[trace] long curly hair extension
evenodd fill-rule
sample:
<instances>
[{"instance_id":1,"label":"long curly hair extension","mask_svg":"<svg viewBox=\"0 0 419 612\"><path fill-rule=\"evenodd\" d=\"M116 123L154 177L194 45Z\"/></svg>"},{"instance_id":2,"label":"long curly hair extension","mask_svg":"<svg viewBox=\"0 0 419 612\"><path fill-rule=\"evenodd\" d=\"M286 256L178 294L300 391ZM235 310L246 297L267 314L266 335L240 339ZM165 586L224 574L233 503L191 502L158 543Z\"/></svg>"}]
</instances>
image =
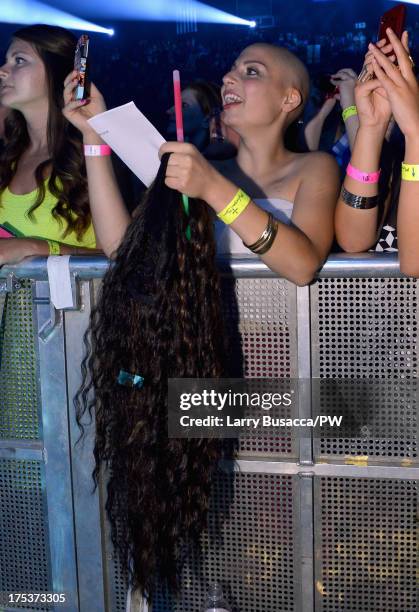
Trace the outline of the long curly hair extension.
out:
<instances>
[{"instance_id":1,"label":"long curly hair extension","mask_svg":"<svg viewBox=\"0 0 419 612\"><path fill-rule=\"evenodd\" d=\"M94 482L96 487L102 464L108 468L107 502L106 507L112 530L112 540L133 587L139 588L150 601L157 581L173 593L177 593L183 551L195 549L206 523L212 479L222 453L220 441L213 439L171 439L167 434L168 401L167 378L218 378L225 374L225 336L222 322L220 286L216 265L212 221L208 206L200 200L191 200L189 217L183 210L180 194L168 188L164 182L168 156L163 158L156 180L146 195L139 215L133 220L117 252L114 263L105 276L98 302L91 316L87 354L83 364L83 384L75 398L77 421L83 430L82 419L86 411L95 416L96 425ZM145 377L142 389L125 386L117 383L120 370ZM191 239L186 236L189 222Z\"/></svg>"},{"instance_id":2,"label":"long curly hair extension","mask_svg":"<svg viewBox=\"0 0 419 612\"><path fill-rule=\"evenodd\" d=\"M64 105L63 94L63 84L66 77L73 69L75 48L77 41L76 37L64 28L42 24L38 24L19 29L13 34L13 38L28 42L38 54L44 64L48 89L49 111L47 130L48 147L50 152L50 158L39 164L35 172L37 188L37 197L28 214L31 219L33 213L44 201L46 188L44 182L45 170L52 168L48 182L48 189L58 200L52 212L55 219L63 224L63 238L74 230L79 241L91 223L86 173L81 133L64 118L62 111ZM12 110L6 118L4 136L5 146L0 157L0 206L2 192L9 186L16 172L19 160L30 144L25 118L19 110Z\"/></svg>"}]
</instances>

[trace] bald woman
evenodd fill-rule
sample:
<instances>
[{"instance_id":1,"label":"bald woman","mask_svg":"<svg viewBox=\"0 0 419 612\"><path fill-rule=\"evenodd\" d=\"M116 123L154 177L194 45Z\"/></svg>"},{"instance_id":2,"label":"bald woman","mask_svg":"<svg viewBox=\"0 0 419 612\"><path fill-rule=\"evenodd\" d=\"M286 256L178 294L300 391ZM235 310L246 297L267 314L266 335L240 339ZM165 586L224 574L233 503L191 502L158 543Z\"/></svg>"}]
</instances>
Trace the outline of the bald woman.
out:
<instances>
[{"instance_id":1,"label":"bald woman","mask_svg":"<svg viewBox=\"0 0 419 612\"><path fill-rule=\"evenodd\" d=\"M328 255L333 238L333 220L339 185L338 167L332 157L320 152L301 154L292 153L285 148L284 135L288 127L302 112L309 93L309 76L301 61L286 49L266 44L254 44L244 50L223 80L223 122L241 135L237 159L214 167L189 143L167 142L161 146L160 155L171 153L167 168L166 185L184 194L206 201L219 217L219 250L234 253L257 253L274 272L300 286L309 283ZM121 241L130 219L114 181L108 158L86 158L90 199L96 234L105 252L111 256ZM86 122L88 118L104 109L104 103L98 91L92 88L92 97L89 105L72 102L70 98L75 85L71 75L66 81L65 96L67 104L64 110L67 119L81 130L86 144L102 144L100 139Z\"/></svg>"}]
</instances>

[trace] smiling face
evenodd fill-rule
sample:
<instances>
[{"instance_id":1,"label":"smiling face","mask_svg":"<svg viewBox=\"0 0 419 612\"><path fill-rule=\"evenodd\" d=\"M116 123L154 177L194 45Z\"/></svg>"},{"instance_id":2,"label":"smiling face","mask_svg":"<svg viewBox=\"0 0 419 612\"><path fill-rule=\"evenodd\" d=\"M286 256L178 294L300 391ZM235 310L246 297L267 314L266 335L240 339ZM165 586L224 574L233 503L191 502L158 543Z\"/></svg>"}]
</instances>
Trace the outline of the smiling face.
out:
<instances>
[{"instance_id":1,"label":"smiling face","mask_svg":"<svg viewBox=\"0 0 419 612\"><path fill-rule=\"evenodd\" d=\"M248 47L242 52L234 64L230 72L224 76L222 89L223 107L223 121L229 126L240 132L247 128L269 126L282 123L286 126L294 120L302 108L308 93L308 76L305 67L298 59L285 49L266 44L256 44Z\"/></svg>"},{"instance_id":2,"label":"smiling face","mask_svg":"<svg viewBox=\"0 0 419 612\"><path fill-rule=\"evenodd\" d=\"M43 103L48 104L48 89L44 64L32 45L25 41L15 38L12 42L6 54L6 61L0 69L0 102L5 107L17 110L22 111L31 106L36 106Z\"/></svg>"}]
</instances>

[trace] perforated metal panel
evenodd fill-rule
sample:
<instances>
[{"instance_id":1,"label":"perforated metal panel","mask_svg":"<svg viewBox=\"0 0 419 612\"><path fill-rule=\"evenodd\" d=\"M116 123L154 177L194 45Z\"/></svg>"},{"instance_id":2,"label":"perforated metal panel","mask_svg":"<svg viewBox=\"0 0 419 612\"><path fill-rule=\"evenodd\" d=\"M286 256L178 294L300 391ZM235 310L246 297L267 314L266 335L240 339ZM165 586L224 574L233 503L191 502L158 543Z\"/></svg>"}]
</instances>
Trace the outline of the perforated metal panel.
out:
<instances>
[{"instance_id":1,"label":"perforated metal panel","mask_svg":"<svg viewBox=\"0 0 419 612\"><path fill-rule=\"evenodd\" d=\"M418 282L403 278L345 278L341 279L321 279L312 288L312 374L314 378L357 380L347 398L354 420L361 424L366 420L365 407L368 403L369 416L381 435L367 434L362 438L345 437L316 441L316 456L323 457L353 455L366 455L382 462L395 459L417 461L418 455L418 432L417 399L412 390L418 371ZM314 400L322 409L322 414L339 414L339 407L323 386L320 393Z\"/></svg>"},{"instance_id":2,"label":"perforated metal panel","mask_svg":"<svg viewBox=\"0 0 419 612\"><path fill-rule=\"evenodd\" d=\"M1 501L0 524L0 592L41 592L52 591L51 586L48 550L47 527L45 520L45 502L42 484L42 465L37 461L0 460L0 497ZM49 609L44 607L34 605L33 609L40 610ZM12 607L24 608L28 605L17 605Z\"/></svg>"},{"instance_id":3,"label":"perforated metal panel","mask_svg":"<svg viewBox=\"0 0 419 612\"><path fill-rule=\"evenodd\" d=\"M415 481L404 481L380 479L351 479L335 478L317 478L315 484L316 612L415 612L419 609L417 572L419 567L418 532L417 521L419 506L419 483Z\"/></svg>"},{"instance_id":4,"label":"perforated metal panel","mask_svg":"<svg viewBox=\"0 0 419 612\"><path fill-rule=\"evenodd\" d=\"M33 307L31 282L24 280L22 284L22 289L7 295L0 330L0 426L0 439L39 439L38 401L36 359L34 336ZM0 299L5 300L3 295Z\"/></svg>"},{"instance_id":5,"label":"perforated metal panel","mask_svg":"<svg viewBox=\"0 0 419 612\"><path fill-rule=\"evenodd\" d=\"M224 590L234 612L298 612L300 608L297 592L299 571L295 556L296 524L297 509L296 504L296 481L294 477L262 474L244 474L237 474L233 486L230 476L226 474L219 477L214 487L209 520L209 531L203 539L203 556L199 563L197 559L184 571L180 600L174 604L167 601L159 594L153 605L153 612L196 612L201 611L209 583L218 580L223 584Z\"/></svg>"},{"instance_id":6,"label":"perforated metal panel","mask_svg":"<svg viewBox=\"0 0 419 612\"><path fill-rule=\"evenodd\" d=\"M281 279L223 279L223 299L224 315L234 355L234 361L243 366L242 372L234 374L249 378L296 378L297 366L296 297L296 287L289 282ZM280 436L266 435L239 438L239 455L254 456L296 456L295 444L287 432L282 432Z\"/></svg>"}]
</instances>

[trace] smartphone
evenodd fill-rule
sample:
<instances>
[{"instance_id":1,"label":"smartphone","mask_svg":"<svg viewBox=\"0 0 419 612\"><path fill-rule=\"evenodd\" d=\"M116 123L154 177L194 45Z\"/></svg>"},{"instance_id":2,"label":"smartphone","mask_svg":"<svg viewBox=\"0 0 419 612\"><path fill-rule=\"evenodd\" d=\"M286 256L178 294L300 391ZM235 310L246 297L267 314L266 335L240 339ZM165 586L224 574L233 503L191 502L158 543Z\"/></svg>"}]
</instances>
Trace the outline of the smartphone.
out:
<instances>
[{"instance_id":1,"label":"smartphone","mask_svg":"<svg viewBox=\"0 0 419 612\"><path fill-rule=\"evenodd\" d=\"M385 38L388 44L389 42L386 31L389 26L400 39L405 28L407 8L405 4L399 4L399 5L391 9L383 14L379 22L378 41ZM368 70L367 66L364 66L357 80L364 83L374 77ZM397 66L397 59L396 64Z\"/></svg>"},{"instance_id":2,"label":"smartphone","mask_svg":"<svg viewBox=\"0 0 419 612\"><path fill-rule=\"evenodd\" d=\"M379 26L378 40L385 38L388 44L389 42L386 31L390 27L393 31L400 40L405 27L406 18L406 14L407 10L406 5L401 4L386 12L382 15Z\"/></svg>"},{"instance_id":3,"label":"smartphone","mask_svg":"<svg viewBox=\"0 0 419 612\"><path fill-rule=\"evenodd\" d=\"M85 34L78 39L75 53L74 68L77 72L78 83L75 91L74 98L76 100L82 100L89 97L90 91L88 73L88 63L89 37Z\"/></svg>"}]
</instances>

